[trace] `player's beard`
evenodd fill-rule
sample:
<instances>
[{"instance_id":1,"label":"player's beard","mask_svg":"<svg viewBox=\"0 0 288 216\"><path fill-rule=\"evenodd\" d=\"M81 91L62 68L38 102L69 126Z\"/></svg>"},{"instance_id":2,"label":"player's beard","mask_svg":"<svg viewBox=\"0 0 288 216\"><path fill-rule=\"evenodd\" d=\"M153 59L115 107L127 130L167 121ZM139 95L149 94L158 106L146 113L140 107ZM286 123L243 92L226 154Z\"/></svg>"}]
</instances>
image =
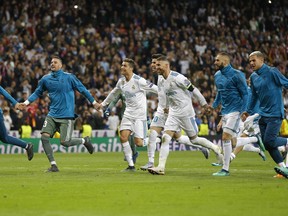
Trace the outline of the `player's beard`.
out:
<instances>
[{"instance_id":1,"label":"player's beard","mask_svg":"<svg viewBox=\"0 0 288 216\"><path fill-rule=\"evenodd\" d=\"M217 64L216 67L217 70L222 70L224 68L224 64L222 63L218 66Z\"/></svg>"},{"instance_id":2,"label":"player's beard","mask_svg":"<svg viewBox=\"0 0 288 216\"><path fill-rule=\"evenodd\" d=\"M165 70L164 70L160 68L157 69L158 75L162 75L162 77L164 73L165 75Z\"/></svg>"}]
</instances>

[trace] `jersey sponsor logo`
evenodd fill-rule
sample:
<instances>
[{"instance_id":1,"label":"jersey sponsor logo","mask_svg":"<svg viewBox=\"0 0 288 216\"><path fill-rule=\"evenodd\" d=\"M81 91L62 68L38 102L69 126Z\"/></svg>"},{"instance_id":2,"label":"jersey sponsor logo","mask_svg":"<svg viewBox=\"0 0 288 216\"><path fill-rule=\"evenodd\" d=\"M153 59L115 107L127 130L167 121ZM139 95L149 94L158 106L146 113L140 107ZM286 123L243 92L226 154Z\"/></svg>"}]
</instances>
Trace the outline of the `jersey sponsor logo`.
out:
<instances>
[{"instance_id":1,"label":"jersey sponsor logo","mask_svg":"<svg viewBox=\"0 0 288 216\"><path fill-rule=\"evenodd\" d=\"M168 96L172 96L177 94L177 92L175 91L169 91L165 94Z\"/></svg>"},{"instance_id":2,"label":"jersey sponsor logo","mask_svg":"<svg viewBox=\"0 0 288 216\"><path fill-rule=\"evenodd\" d=\"M124 94L126 99L135 97L137 95L134 93L130 93L132 92L125 91Z\"/></svg>"}]
</instances>

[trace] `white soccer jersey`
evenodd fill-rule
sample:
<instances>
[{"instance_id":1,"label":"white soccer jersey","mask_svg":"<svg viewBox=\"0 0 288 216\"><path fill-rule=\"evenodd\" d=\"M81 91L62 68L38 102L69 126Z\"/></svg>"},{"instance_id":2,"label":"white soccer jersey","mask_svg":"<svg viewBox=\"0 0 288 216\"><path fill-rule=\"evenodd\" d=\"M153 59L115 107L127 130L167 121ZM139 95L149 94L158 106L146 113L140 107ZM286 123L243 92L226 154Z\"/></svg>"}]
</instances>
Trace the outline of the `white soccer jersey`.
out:
<instances>
[{"instance_id":1,"label":"white soccer jersey","mask_svg":"<svg viewBox=\"0 0 288 216\"><path fill-rule=\"evenodd\" d=\"M170 73L164 83L164 91L166 94L166 96L169 108L169 115L173 116L180 117L188 116L193 117L195 116L195 112L193 107L192 104L191 94L189 90L186 90L192 85L191 83L186 77L179 73L174 71L170 71Z\"/></svg>"},{"instance_id":2,"label":"white soccer jersey","mask_svg":"<svg viewBox=\"0 0 288 216\"><path fill-rule=\"evenodd\" d=\"M164 86L165 80L163 76L162 75L158 75L158 79L157 83L158 89L158 103L157 112L162 113L160 114L164 114L164 108L166 108L167 104L166 99L166 95L164 91Z\"/></svg>"},{"instance_id":3,"label":"white soccer jersey","mask_svg":"<svg viewBox=\"0 0 288 216\"><path fill-rule=\"evenodd\" d=\"M152 92L156 94L158 93L158 87L152 83L139 76L135 74L133 74L132 78L127 82L125 77L121 77L118 81L115 87L109 94L106 99L102 102L103 106L105 106L112 102L113 100L118 94L123 93L125 97L126 101L126 106L123 117L131 118L133 119L146 120L147 118L147 103L146 92Z\"/></svg>"}]
</instances>

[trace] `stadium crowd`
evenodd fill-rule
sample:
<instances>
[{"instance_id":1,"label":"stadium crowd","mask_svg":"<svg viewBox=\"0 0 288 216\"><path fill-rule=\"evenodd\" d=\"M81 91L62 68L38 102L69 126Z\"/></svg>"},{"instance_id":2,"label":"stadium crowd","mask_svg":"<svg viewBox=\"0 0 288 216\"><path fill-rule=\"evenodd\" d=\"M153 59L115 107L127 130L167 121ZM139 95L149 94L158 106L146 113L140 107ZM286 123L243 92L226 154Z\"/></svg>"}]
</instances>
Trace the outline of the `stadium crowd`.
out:
<instances>
[{"instance_id":1,"label":"stadium crowd","mask_svg":"<svg viewBox=\"0 0 288 216\"><path fill-rule=\"evenodd\" d=\"M247 79L252 72L248 64L248 56L251 51L258 50L264 53L268 64L275 66L287 77L288 73L288 2L283 0L271 1L256 0L252 1L230 0L177 1L165 0L123 0L113 1L105 0L101 1L85 0L81 1L59 0L39 0L5 1L1 0L0 19L1 24L0 35L0 83L18 102L23 102L35 89L40 78L49 72L50 55L58 54L62 59L65 66L64 70L76 75L91 92L97 101L103 100L119 79L121 63L124 58L133 58L137 64L137 74L155 83L157 76L152 74L149 69L151 55L155 53L163 53L168 56L173 70L177 71L188 77L204 96L211 105L215 97L214 75L215 71L213 63L217 52L225 51L231 54L231 64L245 73ZM30 105L27 111L20 112L13 109L4 99L0 97L0 104L3 110L9 114L12 120L10 124L11 130L18 130L22 124L28 120L33 129L40 130L49 108L49 95L44 95L36 102ZM102 129L107 128L104 118L76 91L76 113L80 115L74 129L80 129L82 122L89 123L93 129ZM199 123L205 122L209 128L209 134L215 134L219 116L217 110L210 116L202 116L200 107L195 100L194 105ZM157 106L157 98L149 96L149 114L151 118ZM284 103L288 111L288 91L284 91ZM116 108L116 115L121 108L120 102Z\"/></svg>"}]
</instances>

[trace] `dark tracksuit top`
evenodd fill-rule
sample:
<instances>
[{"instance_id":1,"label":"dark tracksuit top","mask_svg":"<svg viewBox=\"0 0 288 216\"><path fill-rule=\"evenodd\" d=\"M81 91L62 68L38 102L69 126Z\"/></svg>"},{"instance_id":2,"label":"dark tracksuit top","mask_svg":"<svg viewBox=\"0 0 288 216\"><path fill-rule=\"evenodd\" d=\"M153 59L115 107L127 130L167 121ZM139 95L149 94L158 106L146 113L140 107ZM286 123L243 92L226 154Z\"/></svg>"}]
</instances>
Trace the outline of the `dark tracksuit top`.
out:
<instances>
[{"instance_id":1,"label":"dark tracksuit top","mask_svg":"<svg viewBox=\"0 0 288 216\"><path fill-rule=\"evenodd\" d=\"M74 91L76 90L83 95L92 103L94 102L94 98L82 83L77 79L75 75L65 72L62 69L57 71L53 72L42 77L36 89L32 95L27 99L31 103L41 96L44 91L48 91L49 96L50 100L50 104L48 116L55 118L75 118L75 112L74 114L75 106L75 95Z\"/></svg>"}]
</instances>

